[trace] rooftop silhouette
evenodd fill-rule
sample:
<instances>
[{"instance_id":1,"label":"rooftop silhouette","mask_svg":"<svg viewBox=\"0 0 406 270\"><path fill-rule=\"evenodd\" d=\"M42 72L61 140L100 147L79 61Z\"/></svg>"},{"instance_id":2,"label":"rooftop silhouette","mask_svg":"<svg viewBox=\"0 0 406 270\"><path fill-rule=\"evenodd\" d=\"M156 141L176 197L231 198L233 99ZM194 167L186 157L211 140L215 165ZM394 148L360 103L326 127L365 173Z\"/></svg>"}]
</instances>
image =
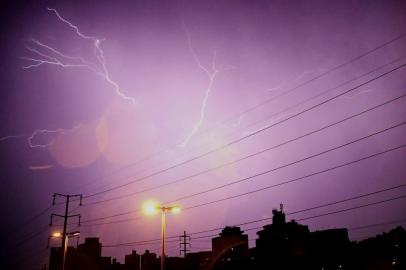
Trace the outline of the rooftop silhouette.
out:
<instances>
[{"instance_id":1,"label":"rooftop silhouette","mask_svg":"<svg viewBox=\"0 0 406 270\"><path fill-rule=\"evenodd\" d=\"M191 269L202 270L285 269L321 269L325 270L340 269L368 270L393 269L404 269L406 257L406 230L400 226L390 231L359 242L350 242L347 229L341 228L315 231L311 232L307 226L300 224L294 220L287 221L282 205L279 210L273 209L272 223L264 226L257 233L256 246L249 249L248 240L248 235L237 226L227 226L220 232L218 236L211 239L212 250L188 253L183 257L167 257L166 262L166 270L184 270ZM98 238L86 238L84 243L75 247L69 247L67 253L66 270L160 270L160 257L146 249L142 255L133 249L132 254L125 255L124 263L120 263L114 258L101 256L102 246ZM50 252L49 270L61 270L61 248L53 247Z\"/></svg>"}]
</instances>

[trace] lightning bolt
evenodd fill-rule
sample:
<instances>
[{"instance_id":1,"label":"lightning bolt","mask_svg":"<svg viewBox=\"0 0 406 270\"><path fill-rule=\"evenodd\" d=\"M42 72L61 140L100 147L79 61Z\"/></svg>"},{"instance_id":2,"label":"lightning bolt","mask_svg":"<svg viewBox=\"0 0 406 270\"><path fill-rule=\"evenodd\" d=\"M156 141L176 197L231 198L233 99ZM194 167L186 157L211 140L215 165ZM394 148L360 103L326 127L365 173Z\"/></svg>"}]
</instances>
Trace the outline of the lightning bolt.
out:
<instances>
[{"instance_id":1,"label":"lightning bolt","mask_svg":"<svg viewBox=\"0 0 406 270\"><path fill-rule=\"evenodd\" d=\"M55 9L51 8L47 8L48 11L53 12L60 21L69 27L73 29L77 36L84 40L92 42L94 49L94 55L97 59L96 63L94 63L87 61L83 58L78 56L71 56L63 53L57 49L36 39L31 39L31 42L36 48L30 46L26 46L26 49L34 55L33 57L21 57L31 63L23 67L23 69L29 69L38 67L45 64L58 66L64 68L86 68L103 78L106 82L112 86L116 95L123 99L135 104L135 100L134 98L123 93L118 83L112 79L108 69L104 52L101 47L101 39L82 33L78 27L60 15L60 13Z\"/></svg>"},{"instance_id":2,"label":"lightning bolt","mask_svg":"<svg viewBox=\"0 0 406 270\"><path fill-rule=\"evenodd\" d=\"M70 129L59 128L57 129L37 129L33 132L30 134L10 135L2 137L0 137L0 142L12 139L17 139L26 138L28 146L32 148L46 148L51 145L54 141L53 139L51 140L47 143L43 144L34 142L36 136L40 135L55 134L65 134L69 132L73 132L83 126L82 124L78 124Z\"/></svg>"},{"instance_id":3,"label":"lightning bolt","mask_svg":"<svg viewBox=\"0 0 406 270\"><path fill-rule=\"evenodd\" d=\"M58 19L60 21L72 29L78 37L84 40L92 42L94 55L97 61L92 62L87 60L80 56L73 56L66 54L55 48L37 39L30 39L30 44L25 47L28 52L33 56L25 56L20 58L26 60L30 63L21 68L29 70L27 69L37 68L43 65L52 65L64 68L84 68L103 78L106 82L112 86L116 95L125 100L135 104L135 99L123 93L118 83L112 79L108 69L104 52L101 46L101 42L102 40L96 37L87 35L81 32L78 26L77 26L61 16L57 10L52 8L47 8L47 10L53 13ZM46 148L54 142L54 140L50 140L47 144L33 142L37 136L52 134L64 134L68 132L73 132L83 125L79 124L70 129L61 128L55 129L36 129L31 134L9 135L0 138L0 141L22 138L27 138L28 145L32 148Z\"/></svg>"},{"instance_id":4,"label":"lightning bolt","mask_svg":"<svg viewBox=\"0 0 406 270\"><path fill-rule=\"evenodd\" d=\"M208 100L214 84L215 79L219 72L216 66L216 58L217 54L214 50L213 57L211 67L210 69L205 67L201 62L198 56L193 47L190 35L186 27L184 25L184 29L187 38L189 51L190 51L192 55L195 62L199 68L201 70L205 73L208 79L208 84L206 89L205 94L201 103L200 111L200 115L198 121L194 124L192 129L183 141L183 142L178 145L179 147L184 148L190 141L194 135L198 132L204 121L205 117L206 109Z\"/></svg>"},{"instance_id":5,"label":"lightning bolt","mask_svg":"<svg viewBox=\"0 0 406 270\"><path fill-rule=\"evenodd\" d=\"M23 134L21 135L10 135L2 137L0 137L0 142L3 141L13 139L17 139L27 137L27 135Z\"/></svg>"},{"instance_id":6,"label":"lightning bolt","mask_svg":"<svg viewBox=\"0 0 406 270\"><path fill-rule=\"evenodd\" d=\"M65 134L69 132L73 132L83 126L82 124L79 124L69 129L60 128L52 130L48 129L38 129L33 132L27 139L28 145L32 148L46 148L51 145L54 141L55 140L49 140L51 141L45 144L35 143L33 142L36 136L38 135L57 134Z\"/></svg>"}]
</instances>

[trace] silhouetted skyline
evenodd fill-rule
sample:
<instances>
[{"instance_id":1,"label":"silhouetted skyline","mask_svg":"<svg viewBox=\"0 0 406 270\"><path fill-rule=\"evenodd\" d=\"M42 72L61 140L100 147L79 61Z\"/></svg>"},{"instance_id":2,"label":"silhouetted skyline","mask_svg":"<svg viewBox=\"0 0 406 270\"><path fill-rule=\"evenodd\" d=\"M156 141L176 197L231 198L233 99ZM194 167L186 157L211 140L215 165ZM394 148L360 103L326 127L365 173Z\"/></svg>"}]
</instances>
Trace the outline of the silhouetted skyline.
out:
<instances>
[{"instance_id":1,"label":"silhouetted skyline","mask_svg":"<svg viewBox=\"0 0 406 270\"><path fill-rule=\"evenodd\" d=\"M192 247L201 240L206 239L212 245L209 250L194 252L188 251L180 257L165 257L165 269L170 270L193 269L197 270L278 269L359 269L403 269L405 264L406 230L400 226L382 234L358 242L349 240L347 228L339 228L315 231L311 232L308 227L293 220L287 222L285 214L282 209L278 210L274 209L271 223L259 228L257 232L258 237L254 246L249 247L248 235L237 226L225 226L217 236L213 235L201 236L188 240L189 246ZM86 238L84 242L76 247L69 247L67 252L66 269L71 270L91 269L96 270L156 270L160 269L160 256L146 249L142 254L142 244L131 251L131 255L126 253L124 262L120 262L117 258L101 256L103 245L98 238ZM61 270L61 247L51 248L49 263L49 270ZM179 244L182 242L174 240Z\"/></svg>"}]
</instances>

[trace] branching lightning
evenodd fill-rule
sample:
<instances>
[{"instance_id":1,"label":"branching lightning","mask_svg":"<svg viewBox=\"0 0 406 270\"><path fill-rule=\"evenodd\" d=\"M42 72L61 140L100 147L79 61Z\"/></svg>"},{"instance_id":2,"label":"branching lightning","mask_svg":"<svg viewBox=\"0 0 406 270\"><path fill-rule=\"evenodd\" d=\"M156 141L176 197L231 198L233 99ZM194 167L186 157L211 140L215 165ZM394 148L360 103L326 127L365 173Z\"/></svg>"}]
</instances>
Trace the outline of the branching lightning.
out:
<instances>
[{"instance_id":1,"label":"branching lightning","mask_svg":"<svg viewBox=\"0 0 406 270\"><path fill-rule=\"evenodd\" d=\"M211 67L210 69L203 66L193 47L190 35L186 27L184 27L185 32L187 37L188 45L190 51L192 55L195 62L199 68L201 70L205 73L209 81L206 89L204 97L201 104L200 111L200 116L198 120L194 125L192 129L183 141L183 142L178 145L179 147L184 148L190 141L193 136L198 132L204 121L205 117L206 109L208 100L214 84L215 79L219 72L216 66L216 58L217 54L214 50L213 57Z\"/></svg>"},{"instance_id":2,"label":"branching lightning","mask_svg":"<svg viewBox=\"0 0 406 270\"><path fill-rule=\"evenodd\" d=\"M38 40L31 39L31 42L36 48L30 46L26 46L27 50L31 52L34 56L32 57L21 57L24 59L32 63L23 67L25 69L35 68L45 64L54 65L64 68L86 68L103 78L106 82L112 86L116 94L121 98L135 104L135 99L123 93L118 83L111 78L109 70L108 70L104 53L101 47L101 39L83 34L77 26L61 16L57 10L52 8L47 8L47 10L54 13L61 22L73 29L77 36L84 40L91 41L94 48L94 55L97 59L96 63L94 63L87 61L83 58L78 56L72 56L65 54L53 47Z\"/></svg>"},{"instance_id":3,"label":"branching lightning","mask_svg":"<svg viewBox=\"0 0 406 270\"><path fill-rule=\"evenodd\" d=\"M101 47L101 42L102 40L96 37L86 35L80 31L79 27L62 17L56 9L50 8L46 9L54 14L55 14L58 20L74 30L75 34L82 39L87 41L91 41L94 48L93 52L97 61L93 62L85 60L82 56L74 56L68 55L53 47L37 39L30 39L29 45L25 47L32 56L20 57L30 63L22 67L25 69L37 68L43 65L52 65L64 68L84 68L89 70L102 78L113 87L115 94L119 96L122 99L135 104L135 99L123 93L118 83L111 78L110 73L107 67L105 55ZM3 141L11 139L26 138L28 145L32 148L46 148L52 144L55 140L51 140L47 143L39 143L33 142L38 135L62 134L75 131L83 125L79 124L70 129L59 128L57 129L37 129L30 134L11 135L2 137L1 136L0 141Z\"/></svg>"},{"instance_id":4,"label":"branching lightning","mask_svg":"<svg viewBox=\"0 0 406 270\"><path fill-rule=\"evenodd\" d=\"M61 128L50 130L52 129L37 129L33 132L30 134L11 135L2 137L0 138L0 142L3 141L13 139L19 139L26 138L28 146L32 148L46 148L52 144L55 141L50 139L48 143L40 143L34 142L35 138L39 135L56 134L65 134L69 132L72 132L82 127L83 126L82 124L78 124L70 129L65 129Z\"/></svg>"},{"instance_id":5,"label":"branching lightning","mask_svg":"<svg viewBox=\"0 0 406 270\"><path fill-rule=\"evenodd\" d=\"M48 129L38 129L33 132L27 139L28 145L32 148L46 148L51 145L54 141L55 140L50 140L49 142L45 144L35 143L33 142L36 136L42 134L42 135L51 134L65 134L69 132L72 132L82 127L83 125L81 124L79 124L70 129L66 129L60 128L52 130Z\"/></svg>"}]
</instances>

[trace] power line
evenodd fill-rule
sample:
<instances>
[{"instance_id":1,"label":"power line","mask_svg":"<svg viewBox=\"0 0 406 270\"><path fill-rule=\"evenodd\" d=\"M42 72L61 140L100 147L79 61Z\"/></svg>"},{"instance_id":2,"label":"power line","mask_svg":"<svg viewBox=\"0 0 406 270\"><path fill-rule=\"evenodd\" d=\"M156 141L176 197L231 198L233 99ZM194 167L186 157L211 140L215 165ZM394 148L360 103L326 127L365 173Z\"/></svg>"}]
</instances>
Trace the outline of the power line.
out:
<instances>
[{"instance_id":1,"label":"power line","mask_svg":"<svg viewBox=\"0 0 406 270\"><path fill-rule=\"evenodd\" d=\"M373 223L355 227L345 228L349 231L361 230L374 227L390 225L396 224L400 224L404 222L406 222L406 219L397 219L399 220L394 220L386 222L380 223ZM211 241L211 239L206 239L209 238L215 237L218 235L216 234L212 234L210 235L202 236L191 238L191 240L199 242L200 241L205 241L203 242ZM259 226L255 227L244 229L244 231L249 231L262 229L264 227L262 226ZM222 229L224 228L214 228L216 229L211 229L207 231L203 231L206 232L217 231ZM159 239L156 239L154 243L150 243L153 244L159 244ZM236 225L231 225L234 226L242 226L238 224ZM250 239L250 241L255 241L255 239ZM264 220L261 219L261 220L257 222L264 221ZM265 220L269 220L272 218L269 218ZM170 236L173 238L176 236ZM201 233L203 232L199 232L197 233ZM137 243L139 242L135 242L133 243ZM195 244L194 247L196 247ZM118 245L120 244L115 244ZM131 245L130 243L129 246Z\"/></svg>"},{"instance_id":2,"label":"power line","mask_svg":"<svg viewBox=\"0 0 406 270\"><path fill-rule=\"evenodd\" d=\"M402 33L402 34L396 37L377 46L376 47L340 64L335 66L324 72L294 87L287 90L287 94L295 90L321 78L341 68L351 64L362 58L379 50L405 37L406 33ZM280 95L277 97L275 96L268 99L245 110L218 123L218 126L222 125L230 121L240 117L245 114L250 112L280 97ZM173 146L157 151L146 157L131 164L129 164L119 169L112 173L107 174L112 176L115 172L119 172L126 169L143 162L156 156L166 151L176 147L174 144ZM97 179L104 178L102 177L97 177L90 181L81 187L88 185L92 183ZM210 132L213 128L204 131L199 134Z\"/></svg>"},{"instance_id":3,"label":"power line","mask_svg":"<svg viewBox=\"0 0 406 270\"><path fill-rule=\"evenodd\" d=\"M48 206L36 214L27 219L19 225L16 226L13 230L9 231L9 234L13 234L19 231L25 227L25 226L30 225L31 225L32 222L36 220L40 217L47 213L52 207L53 206Z\"/></svg>"},{"instance_id":4,"label":"power line","mask_svg":"<svg viewBox=\"0 0 406 270\"><path fill-rule=\"evenodd\" d=\"M321 92L304 100L299 102L292 106L286 108L277 112L271 114L262 119L249 124L243 127L245 128L249 128L267 120L269 120L276 116L276 115L280 115L279 118L286 116L286 112L293 109L298 107L312 100L322 96L329 92L337 89L343 86L360 79L377 71L383 68L391 65L405 58L406 58L405 54L402 56L397 58L389 62L375 68L367 72L353 78L342 83L338 85ZM238 132L238 130L234 130L236 131L231 132L228 134L225 136L229 136L234 134ZM195 149L187 149L186 153L192 152Z\"/></svg>"},{"instance_id":5,"label":"power line","mask_svg":"<svg viewBox=\"0 0 406 270\"><path fill-rule=\"evenodd\" d=\"M299 102L294 105L280 111L272 114L268 116L264 119L259 120L244 127L244 128L248 128L256 125L268 119L270 119L279 114L282 114L287 112L288 111L298 107L312 100L322 96L329 92L337 89L352 82L356 81L381 69L385 67L389 66L405 58L406 58L406 56L402 56L400 57L395 59L389 62L371 70L358 76L357 76L338 85L321 92L304 100Z\"/></svg>"},{"instance_id":6,"label":"power line","mask_svg":"<svg viewBox=\"0 0 406 270\"><path fill-rule=\"evenodd\" d=\"M403 219L399 220L395 220L383 223L375 223L356 227L345 228L349 231L358 230L360 230L373 227L389 225L394 224L399 224L406 221L406 219ZM210 234L212 235L208 235L196 237L192 238L193 241L204 241L211 240L206 238L216 237L218 235L216 234ZM273 218L265 218L267 219L263 219L251 222L244 223L233 225L231 226L241 226L249 224L254 223L265 221L272 219ZM264 227L262 226L256 226L258 227L253 227L244 229L244 231L249 231L261 229ZM216 229L212 229L195 233L195 234L199 234L207 232L217 231L222 229L224 228L214 228ZM325 213L331 215L332 213L333 212L329 213ZM256 239L252 239L250 240L254 240Z\"/></svg>"},{"instance_id":7,"label":"power line","mask_svg":"<svg viewBox=\"0 0 406 270\"><path fill-rule=\"evenodd\" d=\"M47 213L52 207L53 206L49 206L47 207L38 213L34 215L26 220L24 221L26 222L21 223L21 226L23 226L27 224L28 223L30 223Z\"/></svg>"},{"instance_id":8,"label":"power line","mask_svg":"<svg viewBox=\"0 0 406 270\"><path fill-rule=\"evenodd\" d=\"M42 260L45 259L41 256L46 254L47 253L47 249L45 248L45 244L41 244L40 246L30 249L30 251L36 250L35 251L28 254L27 253L21 254L18 255L16 260L14 257L14 261L7 263L6 261L6 269L15 269L15 266L22 265L26 264L30 262L32 263L33 258Z\"/></svg>"},{"instance_id":9,"label":"power line","mask_svg":"<svg viewBox=\"0 0 406 270\"><path fill-rule=\"evenodd\" d=\"M382 200L364 204L356 206L328 212L321 214L315 215L297 219L297 221L307 220L327 216L341 213L372 206L381 204L397 200L406 198L406 195L402 195L400 196L393 197L386 199ZM131 242L121 243L110 245L103 245L103 247L108 247L131 246L136 245L153 244L161 239L153 239L151 240L137 241ZM273 218L263 218L261 219L253 220L238 224L232 225L233 226L239 226L246 225L270 220ZM193 235L221 230L224 228L215 228L197 232L191 233L188 235ZM286 215L290 215L302 212L310 211L308 209L304 209L295 211L291 213L286 213ZM313 209L325 207L325 205L331 205L334 203L329 203L321 205L310 208ZM192 239L198 239L215 236L217 235L211 235L209 236L203 236L192 238ZM176 238L180 236L168 236L167 239ZM337 203L341 203L341 201L345 200L349 200L349 198L338 201ZM257 228L251 228L250 230L259 229ZM179 240L172 240L173 243Z\"/></svg>"},{"instance_id":10,"label":"power line","mask_svg":"<svg viewBox=\"0 0 406 270\"><path fill-rule=\"evenodd\" d=\"M26 226L31 225L32 225L31 223L35 220L47 213L54 205L58 205L58 203L55 203L45 208L36 214L26 220L18 226L16 226L16 228L10 232L8 233L14 233L19 231ZM28 234L27 235L28 237L32 235L37 233L35 231ZM78 207L69 212L70 213L75 211L79 208ZM47 228L48 226L44 227ZM44 231L45 229L41 230Z\"/></svg>"},{"instance_id":11,"label":"power line","mask_svg":"<svg viewBox=\"0 0 406 270\"><path fill-rule=\"evenodd\" d=\"M362 206L358 206L349 208L342 210L330 212L315 216L298 219L298 221L303 220L325 216L334 214L353 210L378 204L384 203L389 201L396 200L406 197L406 195L402 195L402 196L389 199L390 200L385 200L373 203L369 203ZM342 199L337 201L324 204L309 208L294 211L289 213L284 213L287 215L292 215L317 209L336 204L340 204L344 201L348 201L353 200L367 196L369 196L365 194L361 195L360 195L349 198ZM260 222L271 220L273 218L269 217L271 218L265 218L248 221L241 223L233 225L234 226L240 226L247 225ZM190 235L194 235L199 234L216 231L221 229L223 228L213 228L215 229L211 229L192 233L190 233ZM372 193L378 194L380 191L376 191ZM384 190L380 192L385 192Z\"/></svg>"},{"instance_id":12,"label":"power line","mask_svg":"<svg viewBox=\"0 0 406 270\"><path fill-rule=\"evenodd\" d=\"M261 150L238 159L225 163L219 165L199 172L188 176L153 187L148 188L138 191L127 194L106 199L92 202L85 204L85 206L93 205L112 201L132 196L149 191L155 190L164 187L185 181L218 169L234 164L239 162L275 149L288 144L319 132L337 125L349 120L386 105L403 98L406 97L406 93L402 95L386 101L375 106L369 108L345 118L312 131L300 136L294 138L273 146Z\"/></svg>"},{"instance_id":13,"label":"power line","mask_svg":"<svg viewBox=\"0 0 406 270\"><path fill-rule=\"evenodd\" d=\"M240 138L231 141L221 146L215 148L204 153L161 170L140 178L131 181L123 184L119 185L100 191L84 196L86 198L97 196L129 185L138 182L165 172L196 160L218 151L226 148L239 142L265 131L273 127L303 114L321 106L338 98L365 85L381 78L388 75L393 72L398 70L406 66L406 64L401 64L403 65L398 66L371 79L352 88L325 100L310 107L306 109L292 115L273 124L267 126L249 134Z\"/></svg>"},{"instance_id":14,"label":"power line","mask_svg":"<svg viewBox=\"0 0 406 270\"><path fill-rule=\"evenodd\" d=\"M406 145L402 145L394 148L375 153L371 155L363 157L353 161L345 163L335 166L313 173L300 177L292 179L262 188L258 191L269 189L287 184L298 181L320 174L340 168L347 166L372 158L406 147ZM142 217L137 217L135 218L131 218L127 219L101 223L93 224L81 225L84 226L89 226L106 225L127 222L137 220ZM249 194L243 193L230 197L232 198L225 198L209 202L203 203L199 205L187 208L195 208L219 202L224 201L238 197L247 195ZM89 222L96 220L86 221ZM134 211L130 213L134 213Z\"/></svg>"},{"instance_id":15,"label":"power line","mask_svg":"<svg viewBox=\"0 0 406 270\"><path fill-rule=\"evenodd\" d=\"M369 71L337 85L337 86L333 87L319 93L299 102L294 105L274 113L250 124L243 127L244 128L249 128L254 126L264 121L273 119L275 116L280 115L276 120L286 116L286 112L293 109L298 107L312 100L322 96L331 91L338 89L343 86L362 78L375 72L383 68L391 65L405 58L406 58L404 54L403 56L397 58L389 62L375 68ZM237 133L240 130L235 130L225 135L229 136ZM185 153L189 153L198 148L194 146L194 148L186 150ZM204 144L200 145L203 146Z\"/></svg>"},{"instance_id":16,"label":"power line","mask_svg":"<svg viewBox=\"0 0 406 270\"><path fill-rule=\"evenodd\" d=\"M278 98L291 92L308 84L329 74L343 67L353 63L362 58L388 45L392 43L405 37L406 33L404 33L399 36L372 49L360 55L349 60L330 69L294 87L289 89L285 92L279 95L271 97L272 98L267 99L260 103L250 108L245 110L241 113L226 120L227 121L236 119L236 118L241 116L241 115L254 110L257 108L262 106Z\"/></svg>"},{"instance_id":17,"label":"power line","mask_svg":"<svg viewBox=\"0 0 406 270\"><path fill-rule=\"evenodd\" d=\"M347 146L360 141L382 133L386 132L390 130L406 124L406 121L401 123L385 129L368 135L352 141L330 149L314 154L293 162L285 164L281 166L252 175L233 182L222 185L202 191L181 197L175 200L178 201L191 198L200 195L220 189L243 182L247 181L254 178L264 175L289 166L294 165L315 157L325 154L330 152ZM170 201L165 203L170 203L174 202L174 201ZM251 194L249 193L243 193L246 194Z\"/></svg>"},{"instance_id":18,"label":"power line","mask_svg":"<svg viewBox=\"0 0 406 270\"><path fill-rule=\"evenodd\" d=\"M16 242L13 246L14 248L22 245L35 238L39 236L48 230L49 227L47 226L42 226L41 229L34 231L25 236L22 240Z\"/></svg>"},{"instance_id":19,"label":"power line","mask_svg":"<svg viewBox=\"0 0 406 270\"><path fill-rule=\"evenodd\" d=\"M217 190L237 184L251 180L256 178L276 171L305 161L325 154L350 145L388 131L406 124L406 121L392 126L351 141L328 149L292 162L287 163L283 165L254 174L240 179L235 181L202 191L188 195L183 196L164 203L165 204L176 202L194 197ZM329 168L324 170L287 181L282 183L285 184L295 182L322 173L346 166L365 159L370 157L364 157L364 158L353 161ZM131 214L137 212L137 210L130 210L132 211L123 212L115 214L110 216L102 217L84 221L82 222L85 223L101 220L124 215ZM222 201L254 193L254 191L248 192L238 195L233 196L223 199L208 203L205 203L194 207L198 207L216 202ZM397 147L396 147L377 154L371 155L374 156L379 155L384 153L405 147L406 145L402 145ZM266 187L262 188L255 192L283 185L280 183Z\"/></svg>"},{"instance_id":20,"label":"power line","mask_svg":"<svg viewBox=\"0 0 406 270\"><path fill-rule=\"evenodd\" d=\"M317 215L307 217L295 220L300 221L311 219L327 216L350 211L375 205L397 200L404 198L406 198L406 195L401 195L403 196L394 197L387 199L358 206L343 209L329 212ZM261 222L270 220L273 218L269 217L271 218L265 218L254 220L249 221L238 224L237 224L231 226L240 226ZM189 234L191 235L199 234L216 231L223 229L224 228L213 228L215 229L211 229L192 233ZM290 215L302 212L309 211L310 207L309 209L298 210L293 213L286 213L286 215ZM245 229L245 231L258 229L262 227L255 227L257 228ZM322 205L320 206L312 207L312 209L315 209L323 207ZM208 236L203 236L196 238L191 238L193 239L204 238ZM334 203L328 203L325 205L331 205ZM174 237L176 236L172 236L170 237Z\"/></svg>"},{"instance_id":21,"label":"power line","mask_svg":"<svg viewBox=\"0 0 406 270\"><path fill-rule=\"evenodd\" d=\"M378 223L371 224L360 226L348 228L349 231L361 230L364 229L376 227L381 226L383 226L395 224L400 224L404 222L406 222L406 218L404 219L396 220L388 221L390 222Z\"/></svg>"},{"instance_id":22,"label":"power line","mask_svg":"<svg viewBox=\"0 0 406 270\"><path fill-rule=\"evenodd\" d=\"M186 210L192 209L196 208L224 201L235 198L252 194L269 189L270 188L274 187L279 184L268 186L262 188L236 195L217 200L200 204L188 207L183 210ZM369 196L383 192L399 188L406 186L406 184L402 184L400 185L399 185L382 190L375 192L365 194L347 199L346 199L342 201L332 203L334 204L344 202L352 200ZM313 210L315 209L307 209L307 211ZM327 205L322 205L325 206L329 206ZM294 213L289 213L292 214L296 214ZM299 212L303 212L302 210Z\"/></svg>"},{"instance_id":23,"label":"power line","mask_svg":"<svg viewBox=\"0 0 406 270\"><path fill-rule=\"evenodd\" d=\"M396 224L400 224L404 222L406 222L406 219L402 219L400 220L394 220L382 223L375 223L354 227L346 228L348 231L361 230L374 227L389 225ZM243 230L245 231L258 230L263 228L263 226L258 226L260 227L254 227L246 229ZM201 239L212 237L217 235L209 235L207 236L198 237ZM196 239L198 238L193 238ZM251 239L254 240L256 239Z\"/></svg>"},{"instance_id":24,"label":"power line","mask_svg":"<svg viewBox=\"0 0 406 270\"><path fill-rule=\"evenodd\" d=\"M320 217L328 216L329 215L336 214L349 211L358 209L366 207L380 204L393 201L400 199L406 198L406 195L400 195L402 196L393 197L389 199L383 200L362 205L349 208L335 211L317 215L312 216L299 219L296 220L299 221L300 221L312 219Z\"/></svg>"},{"instance_id":25,"label":"power line","mask_svg":"<svg viewBox=\"0 0 406 270\"><path fill-rule=\"evenodd\" d=\"M347 166L381 155L406 147L406 145L402 145L397 147L389 149L379 152L345 163L338 165L316 172L282 182L261 188L253 191L235 195L233 196L216 200L189 207L184 210L200 207L211 204L216 203L243 196L257 192L262 191L269 189L287 184L298 181L320 174L340 168ZM133 218L122 220L107 222L103 223L83 225L86 226L105 225L125 222L137 220L142 217L136 217L138 218ZM98 220L106 219L103 217L99 218L96 219ZM86 222L97 221L95 220L90 220ZM402 187L403 185L398 186ZM134 213L135 211L130 212Z\"/></svg>"},{"instance_id":26,"label":"power line","mask_svg":"<svg viewBox=\"0 0 406 270\"><path fill-rule=\"evenodd\" d=\"M159 239L159 241L154 240L149 241L137 242L127 243L121 244L103 245L102 246L102 247L109 248L118 247L127 246L142 245L159 244L161 243L161 239ZM164 242L170 243L175 242L179 242L179 240L169 240Z\"/></svg>"},{"instance_id":27,"label":"power line","mask_svg":"<svg viewBox=\"0 0 406 270\"><path fill-rule=\"evenodd\" d=\"M280 111L274 113L270 115L265 118L250 124L244 127L244 128L248 128L256 125L266 120L270 119L279 114L279 115L298 107L303 104L307 103L309 101L324 95L328 92L335 90L341 87L373 73L383 68L393 64L405 58L406 56L401 56L387 63L373 69L369 71L337 85L337 86L330 88L304 100L294 105ZM230 135L235 133L237 132L233 132L229 134L227 135ZM191 151L186 151L189 152Z\"/></svg>"}]
</instances>

